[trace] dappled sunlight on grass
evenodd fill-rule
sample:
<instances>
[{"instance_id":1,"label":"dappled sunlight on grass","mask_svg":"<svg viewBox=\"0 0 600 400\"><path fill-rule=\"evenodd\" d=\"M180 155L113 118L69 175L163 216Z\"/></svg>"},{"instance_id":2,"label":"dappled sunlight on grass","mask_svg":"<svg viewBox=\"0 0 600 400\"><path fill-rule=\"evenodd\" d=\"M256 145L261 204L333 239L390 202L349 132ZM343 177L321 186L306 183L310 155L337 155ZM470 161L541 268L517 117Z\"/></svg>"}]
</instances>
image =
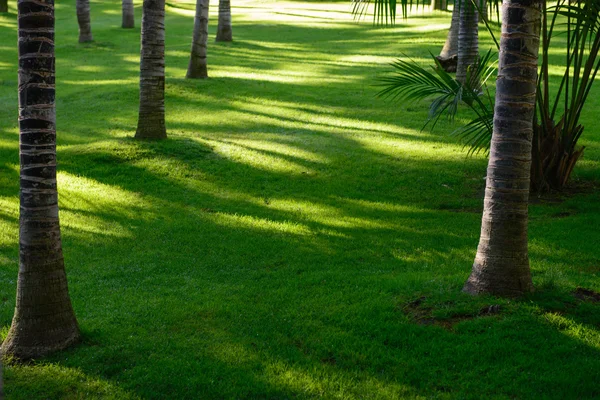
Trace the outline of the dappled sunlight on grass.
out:
<instances>
[{"instance_id":1,"label":"dappled sunlight on grass","mask_svg":"<svg viewBox=\"0 0 600 400\"><path fill-rule=\"evenodd\" d=\"M456 398L465 397L536 398L550 387L555 396L586 398L597 393L599 315L595 304L580 302L570 294L576 285L598 290L597 245L599 205L596 191L531 207L530 250L538 297L517 301L468 296L459 292L472 266L480 228L486 156L468 157L457 139L449 135L468 115L453 124L441 119L434 133L421 129L428 114L428 103L391 103L376 97L375 79L389 72L392 59L405 56L431 66L430 52L437 54L444 41L451 14L422 14L384 30L352 20L350 3L309 3L270 0L233 3L233 43L214 43L218 6L211 4L208 52L209 80L186 80L195 1L169 3L166 20L166 112L168 141L134 141L138 109L140 0L136 0L136 30L120 29L121 2L92 0L92 27L96 43L78 44L74 0L57 5L57 100L58 180L63 243L70 293L83 334L81 345L46 359L49 364L7 368L6 387L13 398L277 398ZM16 46L0 44L0 324L5 335L13 314L18 260L18 156ZM600 149L593 112L586 112L586 156L575 172L587 182L597 181ZM0 16L0 37L16 37L16 15ZM545 317L558 303L562 314L550 324ZM498 315L479 315L492 304L502 306ZM412 316L409 305L424 302L419 310ZM482 34L482 48L492 43Z\"/></svg>"},{"instance_id":2,"label":"dappled sunlight on grass","mask_svg":"<svg viewBox=\"0 0 600 400\"><path fill-rule=\"evenodd\" d=\"M576 341L581 342L593 348L600 349L600 334L596 327L588 326L577 322L570 318L568 318L555 312L546 312L540 317L542 322L545 322L555 327L563 334ZM568 351L568 348L563 350Z\"/></svg>"},{"instance_id":3,"label":"dappled sunlight on grass","mask_svg":"<svg viewBox=\"0 0 600 400\"><path fill-rule=\"evenodd\" d=\"M102 79L94 80L70 80L66 79L61 81L61 84L66 84L70 85L83 86L107 85L121 85L125 84L130 85L135 85L139 84L139 80L130 79L108 80L100 80Z\"/></svg>"},{"instance_id":4,"label":"dappled sunlight on grass","mask_svg":"<svg viewBox=\"0 0 600 400\"><path fill-rule=\"evenodd\" d=\"M142 201L139 194L130 193L116 187L103 184L88 178L78 177L65 172L60 172L57 178L60 189L60 205L62 225L68 230L72 229L76 231L84 232L89 235L106 235L124 238L132 236L127 227L109 219L118 217L132 219L143 218L143 210L151 208L150 204Z\"/></svg>"},{"instance_id":5,"label":"dappled sunlight on grass","mask_svg":"<svg viewBox=\"0 0 600 400\"><path fill-rule=\"evenodd\" d=\"M70 368L54 364L39 364L33 365L12 366L5 373L5 378L13 383L5 387L7 396L12 399L55 398L83 398L106 399L139 399L139 397L102 378L90 376L77 368ZM69 393L65 393L65 387L68 388Z\"/></svg>"}]
</instances>

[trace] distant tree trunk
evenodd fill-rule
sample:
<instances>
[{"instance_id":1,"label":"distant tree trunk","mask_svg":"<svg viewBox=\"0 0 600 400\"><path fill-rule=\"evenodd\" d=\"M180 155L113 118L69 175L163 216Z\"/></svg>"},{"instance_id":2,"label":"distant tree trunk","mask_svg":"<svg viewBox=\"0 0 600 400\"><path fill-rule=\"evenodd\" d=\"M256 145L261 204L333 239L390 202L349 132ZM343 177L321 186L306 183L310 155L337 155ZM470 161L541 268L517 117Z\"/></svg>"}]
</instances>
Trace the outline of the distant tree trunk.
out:
<instances>
[{"instance_id":1,"label":"distant tree trunk","mask_svg":"<svg viewBox=\"0 0 600 400\"><path fill-rule=\"evenodd\" d=\"M0 13L4 13L8 12L8 0L0 0Z\"/></svg>"},{"instance_id":2,"label":"distant tree trunk","mask_svg":"<svg viewBox=\"0 0 600 400\"><path fill-rule=\"evenodd\" d=\"M186 78L201 79L208 77L207 70L207 52L208 32L209 0L197 0L196 7L196 12L194 20L194 28L192 41L191 54L187 72Z\"/></svg>"},{"instance_id":3,"label":"distant tree trunk","mask_svg":"<svg viewBox=\"0 0 600 400\"><path fill-rule=\"evenodd\" d=\"M466 83L468 69L477 64L479 55L478 38L478 23L479 17L476 9L470 0L462 0L460 11L460 20L458 46L458 58L456 78L461 83ZM472 87L476 87L476 82L471 82Z\"/></svg>"},{"instance_id":4,"label":"distant tree trunk","mask_svg":"<svg viewBox=\"0 0 600 400\"><path fill-rule=\"evenodd\" d=\"M532 140L533 132L532 126L536 101L538 53L540 38L540 19L543 0L503 0L502 33L500 47L494 122L494 127L489 160L480 241L472 272L463 290L471 294L486 293L502 296L518 296L533 290L529 264L527 230Z\"/></svg>"},{"instance_id":5,"label":"distant tree trunk","mask_svg":"<svg viewBox=\"0 0 600 400\"><path fill-rule=\"evenodd\" d=\"M458 44L460 21L460 7L457 0L453 7L451 25L447 35L446 41L440 54L437 58L443 68L448 72L456 72L458 53Z\"/></svg>"},{"instance_id":6,"label":"distant tree trunk","mask_svg":"<svg viewBox=\"0 0 600 400\"><path fill-rule=\"evenodd\" d=\"M93 41L91 30L90 7L89 0L76 0L76 8L77 16L79 27L79 41L80 43Z\"/></svg>"},{"instance_id":7,"label":"distant tree trunk","mask_svg":"<svg viewBox=\"0 0 600 400\"><path fill-rule=\"evenodd\" d=\"M432 11L437 10L447 10L447 1L445 0L431 0L431 2L430 7Z\"/></svg>"},{"instance_id":8,"label":"distant tree trunk","mask_svg":"<svg viewBox=\"0 0 600 400\"><path fill-rule=\"evenodd\" d=\"M483 21L488 19L488 4L487 0L479 0L480 13L479 18L479 22L483 22Z\"/></svg>"},{"instance_id":9,"label":"distant tree trunk","mask_svg":"<svg viewBox=\"0 0 600 400\"><path fill-rule=\"evenodd\" d=\"M231 42L232 40L232 24L231 13L230 0L219 0L219 11L217 33L216 37L216 41Z\"/></svg>"},{"instance_id":10,"label":"distant tree trunk","mask_svg":"<svg viewBox=\"0 0 600 400\"><path fill-rule=\"evenodd\" d=\"M135 22L134 7L133 0L122 0L122 28L135 28Z\"/></svg>"},{"instance_id":11,"label":"distant tree trunk","mask_svg":"<svg viewBox=\"0 0 600 400\"><path fill-rule=\"evenodd\" d=\"M21 359L37 358L52 352L66 348L79 339L79 329L69 297L61 244L56 177L55 75L54 40L54 0L18 0L19 46L19 74L20 182L20 253L15 312L10 330L2 346L2 353Z\"/></svg>"},{"instance_id":12,"label":"distant tree trunk","mask_svg":"<svg viewBox=\"0 0 600 400\"><path fill-rule=\"evenodd\" d=\"M141 33L140 93L139 118L135 138L142 139L163 139L167 137L165 123L165 104L164 100L165 88L165 60L164 56L165 34L164 20L165 16L165 0L144 0Z\"/></svg>"}]
</instances>

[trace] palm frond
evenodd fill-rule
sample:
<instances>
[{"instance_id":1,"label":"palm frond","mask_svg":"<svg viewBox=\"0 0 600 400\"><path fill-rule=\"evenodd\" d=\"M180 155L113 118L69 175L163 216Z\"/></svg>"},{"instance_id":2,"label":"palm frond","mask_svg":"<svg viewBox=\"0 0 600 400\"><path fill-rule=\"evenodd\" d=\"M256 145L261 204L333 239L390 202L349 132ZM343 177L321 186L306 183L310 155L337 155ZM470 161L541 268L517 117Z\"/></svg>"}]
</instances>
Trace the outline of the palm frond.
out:
<instances>
[{"instance_id":1,"label":"palm frond","mask_svg":"<svg viewBox=\"0 0 600 400\"><path fill-rule=\"evenodd\" d=\"M469 155L476 154L482 151L489 152L493 128L493 122L494 114L492 109L488 109L486 113L471 121L466 125L455 130L451 135L459 137L464 144L464 146L469 148L468 153Z\"/></svg>"}]
</instances>

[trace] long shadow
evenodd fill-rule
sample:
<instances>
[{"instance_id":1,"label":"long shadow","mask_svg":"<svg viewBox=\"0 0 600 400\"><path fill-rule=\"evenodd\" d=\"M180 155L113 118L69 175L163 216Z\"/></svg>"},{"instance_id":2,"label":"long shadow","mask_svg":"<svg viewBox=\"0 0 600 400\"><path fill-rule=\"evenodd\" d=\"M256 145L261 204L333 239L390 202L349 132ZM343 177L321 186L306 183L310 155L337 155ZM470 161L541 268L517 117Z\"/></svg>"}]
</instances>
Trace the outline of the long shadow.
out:
<instances>
[{"instance_id":1,"label":"long shadow","mask_svg":"<svg viewBox=\"0 0 600 400\"><path fill-rule=\"evenodd\" d=\"M481 200L469 196L482 188L483 160L465 162L459 157L435 157L435 146L446 140L435 136L403 134L402 128L420 129L420 121L396 121L391 110L359 108L369 97L325 80L333 91L324 96L317 84L257 83L250 79L220 78L196 84L168 77L168 103L184 111L169 118L170 139L163 142L137 142L121 137L132 134L137 92L132 84L96 91L93 86L62 83L59 158L61 174L72 182L62 201L64 246L71 294L84 335L83 345L46 360L81 370L86 376L103 378L143 398L361 398L399 398L445 396L451 398L590 398L597 396L598 344L571 336L569 329L596 329L599 312L593 305L554 307L565 299L556 288L530 300L543 311L529 313L526 301L515 307L504 301L507 312L462 321L449 329L421 325L404 311L404 305L420 295L436 298L459 292L474 254L481 215L467 211ZM111 55L120 66L139 43L118 43L110 50L80 52L71 38L61 51L70 64L86 61L92 67ZM14 301L16 248L1 247L2 310L0 324L9 325ZM288 102L292 112L367 121L381 119L394 128L349 127L317 119L302 124L304 116L252 108L262 101ZM250 39L239 46L249 53L269 50L250 41L286 42L277 26L241 25ZM408 158L404 149L373 148L363 138L370 133L409 146L412 140L425 143L422 156ZM186 118L191 112L254 115L269 122L215 123ZM291 25L285 35L317 50L324 35L307 36L309 29ZM180 45L190 32L173 24L191 19L170 15L168 43ZM18 180L14 168L2 167L3 196L16 197ZM364 28L346 27L323 30L334 35L325 51L331 50L345 36L357 36ZM249 61L259 69L275 72L276 63L298 59L275 56L262 65L257 56ZM17 163L14 137L0 151L5 166ZM132 71L109 68L100 73L127 80ZM498 299L475 300L452 295L472 308ZM17 226L15 217L2 215L2 226ZM356 55L362 45L356 41L343 48ZM69 80L83 79L93 72L75 71ZM60 29L77 31L73 16ZM349 65L323 71L351 73ZM333 111L315 112L315 106L338 107ZM555 240L542 234L538 240L546 246ZM577 229L575 224L565 222L565 231ZM246 106L232 104L249 97ZM63 5L64 17L72 3ZM412 48L417 56L427 50ZM86 107L86 119L77 107Z\"/></svg>"}]
</instances>

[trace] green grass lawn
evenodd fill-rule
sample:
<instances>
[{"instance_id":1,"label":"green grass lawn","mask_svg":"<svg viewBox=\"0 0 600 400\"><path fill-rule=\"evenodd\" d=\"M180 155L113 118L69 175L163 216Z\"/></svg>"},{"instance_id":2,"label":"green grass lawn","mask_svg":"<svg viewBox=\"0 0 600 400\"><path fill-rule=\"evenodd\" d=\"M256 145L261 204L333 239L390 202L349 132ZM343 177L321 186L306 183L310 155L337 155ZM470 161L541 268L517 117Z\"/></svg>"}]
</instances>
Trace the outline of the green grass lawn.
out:
<instances>
[{"instance_id":1,"label":"green grass lawn","mask_svg":"<svg viewBox=\"0 0 600 400\"><path fill-rule=\"evenodd\" d=\"M57 4L57 95L59 186L64 251L72 301L83 333L81 345L29 365L9 365L4 373L7 399L155 398L160 399L393 399L416 398L579 399L600 397L600 305L573 295L577 286L600 291L600 190L599 86L595 88L583 119L585 154L573 177L587 191L533 203L531 208L530 253L536 294L523 299L471 298L460 291L470 271L478 242L486 161L483 155L468 158L460 143L448 135L457 125L441 123L434 133L422 130L428 104L391 104L375 97L374 78L390 69L387 64L402 53L424 62L441 48L449 25L449 14L421 14L384 30L353 22L349 3L309 3L267 0L233 2L234 43L215 45L216 2L212 5L209 50L209 81L185 80L193 22L193 2L167 5L167 142L134 142L138 102L139 29L121 30L120 1L92 1L93 44L78 45L74 0ZM11 13L0 17L0 327L5 336L13 316L18 262L18 163L16 14L12 3ZM493 44L482 30L482 51ZM561 59L558 50L552 66L559 72ZM141 3L136 1L136 24L140 23ZM499 312L486 312L491 305L500 305Z\"/></svg>"}]
</instances>

